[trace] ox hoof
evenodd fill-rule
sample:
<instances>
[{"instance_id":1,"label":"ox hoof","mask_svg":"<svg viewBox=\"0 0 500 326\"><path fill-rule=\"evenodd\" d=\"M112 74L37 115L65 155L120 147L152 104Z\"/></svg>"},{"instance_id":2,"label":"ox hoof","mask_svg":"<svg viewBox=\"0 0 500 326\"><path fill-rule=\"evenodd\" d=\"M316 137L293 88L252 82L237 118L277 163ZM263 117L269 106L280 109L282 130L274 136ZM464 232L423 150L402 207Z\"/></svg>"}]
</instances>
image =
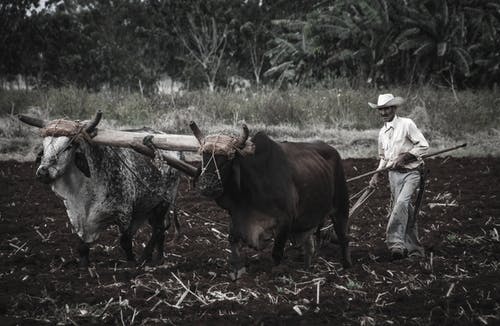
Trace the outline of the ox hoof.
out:
<instances>
[{"instance_id":1,"label":"ox hoof","mask_svg":"<svg viewBox=\"0 0 500 326\"><path fill-rule=\"evenodd\" d=\"M154 258L150 255L148 256L142 256L138 261L138 265L141 266L153 266L158 265L157 262L158 262L157 257L154 257Z\"/></svg>"},{"instance_id":2,"label":"ox hoof","mask_svg":"<svg viewBox=\"0 0 500 326\"><path fill-rule=\"evenodd\" d=\"M89 260L87 259L80 259L78 263L78 267L81 269L87 269L89 266Z\"/></svg>"},{"instance_id":3,"label":"ox hoof","mask_svg":"<svg viewBox=\"0 0 500 326\"><path fill-rule=\"evenodd\" d=\"M162 257L155 256L155 257L147 259L141 260L141 265L150 266L158 266L163 265L164 261L164 258Z\"/></svg>"},{"instance_id":4,"label":"ox hoof","mask_svg":"<svg viewBox=\"0 0 500 326\"><path fill-rule=\"evenodd\" d=\"M230 272L229 275L232 281L235 281L239 279L242 275L246 273L246 267L243 267L239 269L234 271L235 272Z\"/></svg>"}]
</instances>

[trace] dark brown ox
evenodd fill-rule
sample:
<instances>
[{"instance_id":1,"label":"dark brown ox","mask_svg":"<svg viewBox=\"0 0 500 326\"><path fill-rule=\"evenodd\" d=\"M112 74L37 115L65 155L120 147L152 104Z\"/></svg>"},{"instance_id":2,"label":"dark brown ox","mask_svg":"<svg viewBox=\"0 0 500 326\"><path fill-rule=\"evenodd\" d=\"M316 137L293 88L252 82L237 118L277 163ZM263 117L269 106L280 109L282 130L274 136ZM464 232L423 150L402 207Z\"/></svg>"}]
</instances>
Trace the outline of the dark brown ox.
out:
<instances>
[{"instance_id":1,"label":"dark brown ox","mask_svg":"<svg viewBox=\"0 0 500 326\"><path fill-rule=\"evenodd\" d=\"M344 267L351 267L351 261L347 237L349 205L348 191L341 159L337 150L323 142L305 143L284 142L277 143L260 131L248 142L248 129L244 124L242 135L238 138L221 135L204 137L193 121L191 127L201 146L202 164L198 181L198 186L202 194L215 200L218 205L229 212L231 221L229 230L231 277L236 280L245 269L239 250L242 243L257 249L261 249L274 238L274 246L271 254L276 265L283 259L284 248L288 240L302 244L304 249L305 267L309 268L315 249L314 235L327 217L331 219L341 247L342 263Z\"/></svg>"}]
</instances>

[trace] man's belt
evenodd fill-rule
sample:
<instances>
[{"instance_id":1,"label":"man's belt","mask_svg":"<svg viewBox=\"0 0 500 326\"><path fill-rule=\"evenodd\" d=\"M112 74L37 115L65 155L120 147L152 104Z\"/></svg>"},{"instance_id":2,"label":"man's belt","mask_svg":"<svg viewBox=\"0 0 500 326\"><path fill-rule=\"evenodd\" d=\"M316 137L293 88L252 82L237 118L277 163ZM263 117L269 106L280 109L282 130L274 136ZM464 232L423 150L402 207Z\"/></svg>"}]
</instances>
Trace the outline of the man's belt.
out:
<instances>
[{"instance_id":1,"label":"man's belt","mask_svg":"<svg viewBox=\"0 0 500 326\"><path fill-rule=\"evenodd\" d=\"M420 171L421 169L421 165L415 168L410 169L406 168L394 168L392 169L391 167L390 171L393 171L401 173L406 173L414 171Z\"/></svg>"}]
</instances>

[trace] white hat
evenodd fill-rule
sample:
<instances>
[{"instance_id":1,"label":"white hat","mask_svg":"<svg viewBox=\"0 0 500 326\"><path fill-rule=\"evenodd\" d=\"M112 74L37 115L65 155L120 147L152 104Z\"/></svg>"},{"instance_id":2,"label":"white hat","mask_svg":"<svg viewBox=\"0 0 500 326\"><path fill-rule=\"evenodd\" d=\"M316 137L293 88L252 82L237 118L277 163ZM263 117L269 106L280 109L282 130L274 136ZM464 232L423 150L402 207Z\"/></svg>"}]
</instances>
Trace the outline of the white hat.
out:
<instances>
[{"instance_id":1,"label":"white hat","mask_svg":"<svg viewBox=\"0 0 500 326\"><path fill-rule=\"evenodd\" d=\"M376 109L393 106L399 106L405 102L405 100L401 97L396 97L395 98L393 94L380 94L377 101L377 105L369 102L368 103L371 108L376 108Z\"/></svg>"}]
</instances>

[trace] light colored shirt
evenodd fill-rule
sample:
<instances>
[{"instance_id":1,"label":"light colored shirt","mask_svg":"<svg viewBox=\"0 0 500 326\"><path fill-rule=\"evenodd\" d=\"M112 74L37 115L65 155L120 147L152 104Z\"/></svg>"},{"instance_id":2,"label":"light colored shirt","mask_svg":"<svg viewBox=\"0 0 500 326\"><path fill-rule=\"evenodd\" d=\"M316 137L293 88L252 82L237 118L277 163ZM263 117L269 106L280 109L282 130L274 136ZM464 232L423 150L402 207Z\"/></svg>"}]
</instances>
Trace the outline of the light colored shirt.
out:
<instances>
[{"instance_id":1,"label":"light colored shirt","mask_svg":"<svg viewBox=\"0 0 500 326\"><path fill-rule=\"evenodd\" d=\"M399 117L396 115L391 122L386 122L379 132L378 145L378 151L380 159L378 169L392 166L399 155L403 153L408 152L416 156L418 160L406 164L404 167L408 169L413 169L419 166L422 162L421 156L427 152L429 145L422 133L411 119Z\"/></svg>"}]
</instances>

